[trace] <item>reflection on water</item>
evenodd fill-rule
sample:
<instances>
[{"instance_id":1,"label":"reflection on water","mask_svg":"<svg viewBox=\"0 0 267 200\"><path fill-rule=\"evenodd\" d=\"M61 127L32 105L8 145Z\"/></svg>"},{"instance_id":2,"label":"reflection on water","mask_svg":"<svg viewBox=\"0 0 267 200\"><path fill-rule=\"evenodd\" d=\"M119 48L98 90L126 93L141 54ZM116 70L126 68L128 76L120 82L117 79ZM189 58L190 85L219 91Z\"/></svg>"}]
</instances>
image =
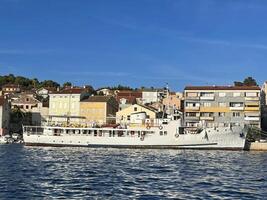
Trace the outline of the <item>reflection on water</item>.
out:
<instances>
[{"instance_id":1,"label":"reflection on water","mask_svg":"<svg viewBox=\"0 0 267 200\"><path fill-rule=\"evenodd\" d=\"M241 199L265 199L267 186L267 153L259 153L236 151L201 151L179 150L152 150L89 148L59 148L25 147L21 145L0 145L0 199L15 198L17 199L50 198L85 199L85 198L100 199L162 199L166 198L193 199Z\"/></svg>"}]
</instances>

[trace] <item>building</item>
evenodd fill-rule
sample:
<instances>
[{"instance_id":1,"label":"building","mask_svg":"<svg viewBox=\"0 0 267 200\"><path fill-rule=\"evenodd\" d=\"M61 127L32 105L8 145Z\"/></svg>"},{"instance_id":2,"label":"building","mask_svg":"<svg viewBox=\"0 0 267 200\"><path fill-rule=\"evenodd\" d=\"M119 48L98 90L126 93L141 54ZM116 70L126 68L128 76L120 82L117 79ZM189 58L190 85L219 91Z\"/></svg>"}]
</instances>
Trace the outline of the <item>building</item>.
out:
<instances>
[{"instance_id":1,"label":"building","mask_svg":"<svg viewBox=\"0 0 267 200\"><path fill-rule=\"evenodd\" d=\"M238 125L243 126L247 124L255 126L260 127L261 122L260 107L260 88L256 86L189 86L184 89L185 107L184 116L185 126L190 127L196 128L197 126L202 125L209 127L225 126L229 126Z\"/></svg>"},{"instance_id":2,"label":"building","mask_svg":"<svg viewBox=\"0 0 267 200\"><path fill-rule=\"evenodd\" d=\"M168 91L164 89L144 89L142 92L142 104L151 104L156 102L160 102L161 100L167 96Z\"/></svg>"},{"instance_id":3,"label":"building","mask_svg":"<svg viewBox=\"0 0 267 200\"><path fill-rule=\"evenodd\" d=\"M117 112L116 115L116 119L117 123L124 124L128 124L133 123L138 121L138 124L153 123L156 121L157 115L157 110L154 109L147 106L142 105L138 104L135 104ZM145 118L143 117L144 115L145 117ZM141 116L142 118L142 119L140 118ZM143 123L140 123L141 122Z\"/></svg>"},{"instance_id":4,"label":"building","mask_svg":"<svg viewBox=\"0 0 267 200\"><path fill-rule=\"evenodd\" d=\"M44 122L48 121L49 113L49 104L47 102L41 103L43 102L39 102L35 108L34 106L31 112L32 114L31 118L32 116L31 123L34 125L41 125L43 121Z\"/></svg>"},{"instance_id":5,"label":"building","mask_svg":"<svg viewBox=\"0 0 267 200\"><path fill-rule=\"evenodd\" d=\"M0 136L4 135L9 133L9 129L10 113L10 109L9 104L7 100L4 96L0 96Z\"/></svg>"},{"instance_id":6,"label":"building","mask_svg":"<svg viewBox=\"0 0 267 200\"><path fill-rule=\"evenodd\" d=\"M128 107L129 107L134 104L141 102L142 96L142 92L138 91L119 91L116 95L116 99L118 103L119 101L119 110L122 110Z\"/></svg>"},{"instance_id":7,"label":"building","mask_svg":"<svg viewBox=\"0 0 267 200\"><path fill-rule=\"evenodd\" d=\"M17 84L5 84L7 85L2 86L2 90L4 94L8 94L17 93L21 92L21 86Z\"/></svg>"},{"instance_id":8,"label":"building","mask_svg":"<svg viewBox=\"0 0 267 200\"><path fill-rule=\"evenodd\" d=\"M114 124L116 121L116 113L118 110L118 104L115 98L111 96L92 96L87 99L82 100L80 103L80 115L85 118L86 123L91 125L96 124L100 125L107 124Z\"/></svg>"},{"instance_id":9,"label":"building","mask_svg":"<svg viewBox=\"0 0 267 200\"><path fill-rule=\"evenodd\" d=\"M42 103L34 97L33 94L28 94L24 93L26 94L19 94L16 98L12 99L11 103L11 107L13 108L18 107L16 108L20 108L21 111L26 112L32 112L32 109L38 106L39 103Z\"/></svg>"},{"instance_id":10,"label":"building","mask_svg":"<svg viewBox=\"0 0 267 200\"><path fill-rule=\"evenodd\" d=\"M98 90L95 92L99 95L103 95L106 96L114 95L114 91L110 89L106 88L103 88Z\"/></svg>"},{"instance_id":11,"label":"building","mask_svg":"<svg viewBox=\"0 0 267 200\"><path fill-rule=\"evenodd\" d=\"M88 98L89 94L88 93L85 89L81 88L71 88L69 89L65 89L61 91L57 91L50 94L49 97L49 121L58 122L80 122L81 119L80 114L80 101L86 98Z\"/></svg>"},{"instance_id":12,"label":"building","mask_svg":"<svg viewBox=\"0 0 267 200\"><path fill-rule=\"evenodd\" d=\"M261 94L261 105L262 121L262 129L265 131L267 131L267 81L265 82L264 83L262 87Z\"/></svg>"},{"instance_id":13,"label":"building","mask_svg":"<svg viewBox=\"0 0 267 200\"><path fill-rule=\"evenodd\" d=\"M43 87L38 89L37 88L36 93L37 95L42 97L43 99L47 99L48 98L50 93L52 93L56 91L56 88L47 87Z\"/></svg>"},{"instance_id":14,"label":"building","mask_svg":"<svg viewBox=\"0 0 267 200\"><path fill-rule=\"evenodd\" d=\"M167 108L171 108L177 110L182 110L183 106L182 105L183 99L183 95L180 94L182 93L170 93L169 95L162 100L163 105Z\"/></svg>"}]
</instances>

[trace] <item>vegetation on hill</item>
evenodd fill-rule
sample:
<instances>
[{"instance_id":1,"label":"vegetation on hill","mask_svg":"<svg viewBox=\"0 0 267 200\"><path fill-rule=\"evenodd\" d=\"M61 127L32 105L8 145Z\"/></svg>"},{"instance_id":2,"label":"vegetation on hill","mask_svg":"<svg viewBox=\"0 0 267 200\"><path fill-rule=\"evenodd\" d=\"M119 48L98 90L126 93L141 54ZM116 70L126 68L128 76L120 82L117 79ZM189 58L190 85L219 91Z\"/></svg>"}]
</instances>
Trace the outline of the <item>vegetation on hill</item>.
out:
<instances>
[{"instance_id":1,"label":"vegetation on hill","mask_svg":"<svg viewBox=\"0 0 267 200\"><path fill-rule=\"evenodd\" d=\"M9 75L0 76L0 87L4 86L6 84L16 84L20 85L23 89L25 89L29 90L33 88L50 87L55 87L55 88L60 86L60 84L52 80L48 80L40 81L36 78L31 79L21 76L14 76L13 74L9 74Z\"/></svg>"}]
</instances>

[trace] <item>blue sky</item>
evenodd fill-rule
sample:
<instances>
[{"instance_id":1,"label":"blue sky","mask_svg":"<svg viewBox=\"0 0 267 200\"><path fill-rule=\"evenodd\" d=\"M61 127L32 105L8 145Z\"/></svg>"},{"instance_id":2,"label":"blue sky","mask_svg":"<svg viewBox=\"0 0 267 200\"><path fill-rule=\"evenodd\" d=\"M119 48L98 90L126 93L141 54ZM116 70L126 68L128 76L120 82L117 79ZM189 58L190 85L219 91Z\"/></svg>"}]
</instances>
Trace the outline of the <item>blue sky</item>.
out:
<instances>
[{"instance_id":1,"label":"blue sky","mask_svg":"<svg viewBox=\"0 0 267 200\"><path fill-rule=\"evenodd\" d=\"M105 0L0 0L0 75L12 73L32 78L36 77L41 80L52 79L61 83L69 81L76 85L90 84L96 87L121 84L134 87L147 86L162 87L168 82L172 90L181 90L187 85L228 85L237 80L242 80L248 76L253 76L260 84L267 79L267 0L261 0Z\"/></svg>"}]
</instances>

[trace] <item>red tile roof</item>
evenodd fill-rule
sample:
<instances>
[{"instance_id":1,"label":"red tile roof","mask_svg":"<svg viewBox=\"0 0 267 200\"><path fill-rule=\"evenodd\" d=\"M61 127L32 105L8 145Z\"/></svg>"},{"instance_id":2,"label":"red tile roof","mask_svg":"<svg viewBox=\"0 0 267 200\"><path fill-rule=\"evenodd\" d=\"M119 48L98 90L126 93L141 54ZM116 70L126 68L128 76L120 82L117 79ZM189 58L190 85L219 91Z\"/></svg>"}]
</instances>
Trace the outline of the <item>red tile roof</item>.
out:
<instances>
[{"instance_id":1,"label":"red tile roof","mask_svg":"<svg viewBox=\"0 0 267 200\"><path fill-rule=\"evenodd\" d=\"M262 89L258 86L186 86L184 90L259 90Z\"/></svg>"},{"instance_id":2,"label":"red tile roof","mask_svg":"<svg viewBox=\"0 0 267 200\"><path fill-rule=\"evenodd\" d=\"M86 90L82 88L69 88L71 89L66 89L59 91L52 92L51 94L80 94Z\"/></svg>"},{"instance_id":3,"label":"red tile roof","mask_svg":"<svg viewBox=\"0 0 267 200\"><path fill-rule=\"evenodd\" d=\"M114 97L111 96L91 96L87 99L85 99L80 102L107 102L112 98Z\"/></svg>"}]
</instances>

